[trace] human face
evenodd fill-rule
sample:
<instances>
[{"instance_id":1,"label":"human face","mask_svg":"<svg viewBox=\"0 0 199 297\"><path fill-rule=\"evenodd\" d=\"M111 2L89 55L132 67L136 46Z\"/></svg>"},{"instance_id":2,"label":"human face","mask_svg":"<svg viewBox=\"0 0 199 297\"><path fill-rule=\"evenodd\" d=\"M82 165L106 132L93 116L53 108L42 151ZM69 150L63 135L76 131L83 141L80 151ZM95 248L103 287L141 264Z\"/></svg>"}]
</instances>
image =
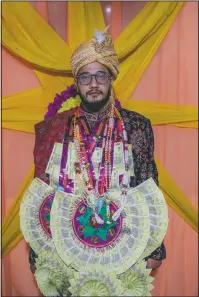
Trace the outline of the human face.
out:
<instances>
[{"instance_id":1,"label":"human face","mask_svg":"<svg viewBox=\"0 0 199 297\"><path fill-rule=\"evenodd\" d=\"M97 62L93 62L81 68L78 73L78 77L83 74L88 74L86 75L92 74L94 75L100 72L104 72L108 74L109 74L108 78L106 83L102 84L97 82L96 77L92 77L90 84L86 85L81 84L79 78L75 78L75 83L83 105L86 109L87 110L92 112L96 112L103 108L103 106L105 106L109 99L111 92L111 90L113 79L107 67Z\"/></svg>"}]
</instances>

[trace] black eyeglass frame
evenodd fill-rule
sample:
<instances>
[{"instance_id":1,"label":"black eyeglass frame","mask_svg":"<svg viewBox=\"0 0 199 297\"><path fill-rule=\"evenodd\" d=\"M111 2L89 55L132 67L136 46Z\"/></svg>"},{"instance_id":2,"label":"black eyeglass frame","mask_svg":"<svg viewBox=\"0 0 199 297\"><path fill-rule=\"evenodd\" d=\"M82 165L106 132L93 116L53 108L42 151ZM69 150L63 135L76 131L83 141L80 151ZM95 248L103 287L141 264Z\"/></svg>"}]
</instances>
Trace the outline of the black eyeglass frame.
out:
<instances>
[{"instance_id":1,"label":"black eyeglass frame","mask_svg":"<svg viewBox=\"0 0 199 297\"><path fill-rule=\"evenodd\" d=\"M96 82L101 85L103 85L107 83L110 77L111 79L112 75L110 73L103 71L99 71L95 74L88 74L86 75L90 78L90 82L86 84L82 84L82 82L80 80L81 75L82 75L85 73L80 74L80 75L75 77L75 79L79 80L82 85L89 85L92 81L93 77L95 77ZM107 79L106 82L100 83L102 82L98 82L97 77L97 75L100 73L102 73L107 75Z\"/></svg>"}]
</instances>

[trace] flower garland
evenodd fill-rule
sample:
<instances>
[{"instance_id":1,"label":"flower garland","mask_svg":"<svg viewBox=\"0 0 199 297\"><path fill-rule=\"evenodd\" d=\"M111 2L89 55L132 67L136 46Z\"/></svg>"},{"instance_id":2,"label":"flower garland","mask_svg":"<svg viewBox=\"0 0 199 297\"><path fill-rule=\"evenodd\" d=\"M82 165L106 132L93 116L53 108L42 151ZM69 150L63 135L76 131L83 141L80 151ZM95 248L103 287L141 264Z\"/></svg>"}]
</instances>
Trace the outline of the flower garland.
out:
<instances>
[{"instance_id":1,"label":"flower garland","mask_svg":"<svg viewBox=\"0 0 199 297\"><path fill-rule=\"evenodd\" d=\"M62 94L57 94L57 92L53 102L51 102L48 106L48 112L45 114L44 119L46 120L50 118L51 118L56 115L58 111L62 106L62 104L70 98L73 97L74 99L77 95L77 90L75 86L76 85L72 85L68 87L66 87L68 88L60 93Z\"/></svg>"},{"instance_id":2,"label":"flower garland","mask_svg":"<svg viewBox=\"0 0 199 297\"><path fill-rule=\"evenodd\" d=\"M62 104L69 100L71 97L74 98L78 95L77 90L74 84L70 85L72 86L67 87L67 89L61 92L61 94L56 93L53 103L52 101L48 106L48 110L44 117L45 120L47 120L51 118L56 115L58 111L62 108ZM118 99L115 99L115 105L117 108L121 108L121 105Z\"/></svg>"}]
</instances>

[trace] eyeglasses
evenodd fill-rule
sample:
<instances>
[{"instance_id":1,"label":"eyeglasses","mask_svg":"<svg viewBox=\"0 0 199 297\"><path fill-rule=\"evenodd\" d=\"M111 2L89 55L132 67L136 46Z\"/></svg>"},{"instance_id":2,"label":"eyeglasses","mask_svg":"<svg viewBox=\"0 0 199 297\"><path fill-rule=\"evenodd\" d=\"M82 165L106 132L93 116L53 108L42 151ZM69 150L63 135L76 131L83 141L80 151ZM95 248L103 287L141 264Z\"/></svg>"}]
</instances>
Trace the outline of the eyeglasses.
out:
<instances>
[{"instance_id":1,"label":"eyeglasses","mask_svg":"<svg viewBox=\"0 0 199 297\"><path fill-rule=\"evenodd\" d=\"M98 84L106 84L111 76L109 73L101 71L99 71L95 74L91 74L83 73L78 76L76 76L77 80L78 78L80 82L82 85L89 85L91 82L93 77L95 77L95 81L96 80Z\"/></svg>"}]
</instances>

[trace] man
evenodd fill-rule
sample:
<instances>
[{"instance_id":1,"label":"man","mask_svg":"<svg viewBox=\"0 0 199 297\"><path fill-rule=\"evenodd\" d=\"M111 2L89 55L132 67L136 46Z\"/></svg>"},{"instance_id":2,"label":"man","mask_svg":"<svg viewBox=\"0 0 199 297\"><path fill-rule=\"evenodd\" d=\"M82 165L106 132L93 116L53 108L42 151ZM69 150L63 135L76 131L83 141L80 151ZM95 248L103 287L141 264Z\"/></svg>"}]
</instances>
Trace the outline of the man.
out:
<instances>
[{"instance_id":1,"label":"man","mask_svg":"<svg viewBox=\"0 0 199 297\"><path fill-rule=\"evenodd\" d=\"M102 32L97 32L95 38L80 45L73 54L71 60L71 66L74 77L74 83L81 100L80 108L60 113L36 125L36 138L34 154L35 162L35 176L48 183L50 183L49 175L46 171L55 141L61 143L68 137L76 146L76 151L80 156L78 165L83 175L89 177L85 182L88 193L95 193L90 195L97 199L104 195L110 190L111 184L112 172L114 168L112 152L113 149L106 139L111 138L113 145L118 139L123 141L124 147L128 144L132 145L133 169L129 174L126 164L120 164L125 168L123 172L123 180L121 172L116 172L118 177L116 181L118 187L123 183L125 174L128 181L128 186L135 187L151 177L152 177L158 186L158 174L154 158L154 140L152 128L149 120L143 116L135 112L126 110L120 107L115 108L115 99L113 93L112 85L114 81L119 73L119 62L110 36ZM155 269L159 267L166 256L164 243L147 258L147 268ZM95 146L99 149L100 161L92 159L91 146ZM31 272L35 271L34 265L36 256L31 248L30 251L30 258ZM97 223L101 224L98 213L94 213ZM82 166L84 156L91 160ZM93 172L88 172L86 164L92 167ZM94 170L98 170L98 179L94 177ZM69 182L65 181L65 187L62 183L62 188L69 186ZM111 125L113 119L116 119L116 124ZM104 148L102 139L106 138ZM116 156L120 159L122 151ZM78 133L82 134L82 138L77 136ZM76 122L77 129L72 126ZM99 183L101 186L101 193L99 189ZM122 193L126 193L124 188ZM121 163L126 162L123 159ZM88 201L91 203L91 197ZM92 142L94 138L96 142ZM99 173L104 170L104 173Z\"/></svg>"}]
</instances>

